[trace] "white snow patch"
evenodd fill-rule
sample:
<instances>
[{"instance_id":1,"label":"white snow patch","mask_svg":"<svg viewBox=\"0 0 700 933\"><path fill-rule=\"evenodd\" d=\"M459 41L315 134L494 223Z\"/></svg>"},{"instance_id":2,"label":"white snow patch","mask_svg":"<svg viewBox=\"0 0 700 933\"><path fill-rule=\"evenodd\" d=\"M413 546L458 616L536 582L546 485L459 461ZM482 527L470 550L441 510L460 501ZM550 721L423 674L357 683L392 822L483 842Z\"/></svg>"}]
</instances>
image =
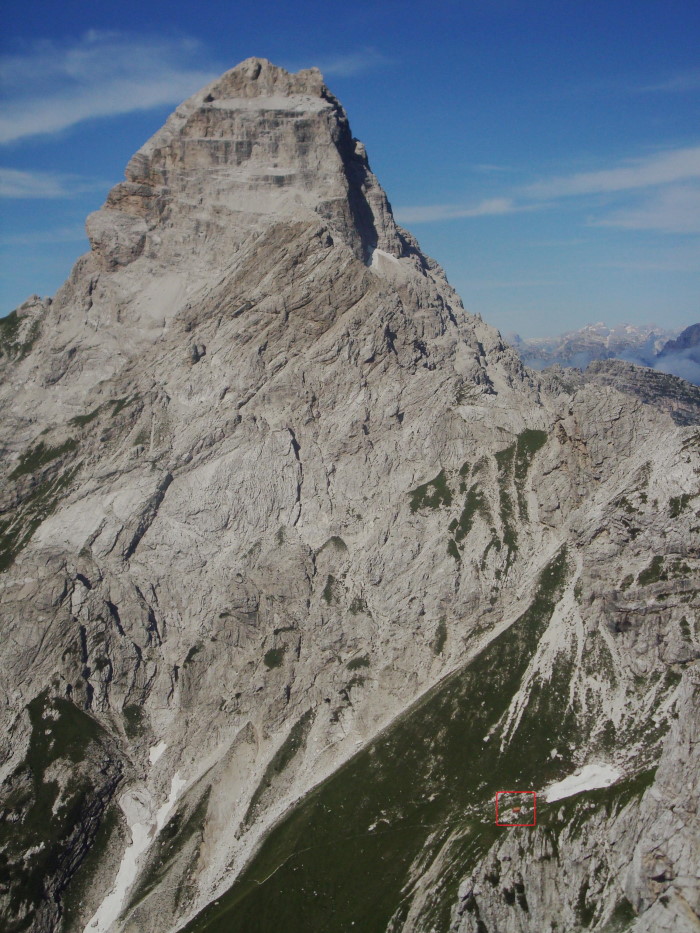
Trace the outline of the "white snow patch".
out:
<instances>
[{"instance_id":1,"label":"white snow patch","mask_svg":"<svg viewBox=\"0 0 700 933\"><path fill-rule=\"evenodd\" d=\"M124 905L127 893L137 876L140 858L148 849L159 831L164 827L182 789L187 783L177 772L172 779L170 793L166 802L153 814L151 797L147 790L135 790L124 794L120 800L120 805L126 817L132 840L125 850L112 888L84 929L83 933L107 933L118 918ZM165 750L165 743L160 743L155 749L163 747L158 756Z\"/></svg>"},{"instance_id":2,"label":"white snow patch","mask_svg":"<svg viewBox=\"0 0 700 933\"><path fill-rule=\"evenodd\" d=\"M118 918L128 891L136 878L140 856L147 850L151 842L153 826L150 817L150 801L144 793L133 792L123 795L119 802L126 818L133 839L124 852L113 887L84 929L84 933L106 933Z\"/></svg>"},{"instance_id":3,"label":"white snow patch","mask_svg":"<svg viewBox=\"0 0 700 933\"><path fill-rule=\"evenodd\" d=\"M621 777L621 772L610 765L604 764L591 764L583 767L579 772L568 776L562 780L551 785L544 791L546 801L550 803L586 791L606 787L611 785Z\"/></svg>"},{"instance_id":4,"label":"white snow patch","mask_svg":"<svg viewBox=\"0 0 700 933\"><path fill-rule=\"evenodd\" d=\"M155 764L160 758L167 748L167 744L163 741L153 746L149 749L149 759L151 765Z\"/></svg>"},{"instance_id":5,"label":"white snow patch","mask_svg":"<svg viewBox=\"0 0 700 933\"><path fill-rule=\"evenodd\" d=\"M394 264L399 264L398 258L385 251L378 248L374 248L371 255L370 266L375 268L381 265L382 260L386 260Z\"/></svg>"}]
</instances>

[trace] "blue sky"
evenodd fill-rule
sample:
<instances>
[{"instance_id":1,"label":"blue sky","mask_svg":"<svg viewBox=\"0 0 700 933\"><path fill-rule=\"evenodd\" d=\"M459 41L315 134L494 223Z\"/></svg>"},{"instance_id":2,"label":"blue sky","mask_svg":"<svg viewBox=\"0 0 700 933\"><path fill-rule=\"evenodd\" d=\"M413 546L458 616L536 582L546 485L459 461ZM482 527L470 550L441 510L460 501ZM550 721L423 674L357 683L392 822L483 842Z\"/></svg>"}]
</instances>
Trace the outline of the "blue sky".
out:
<instances>
[{"instance_id":1,"label":"blue sky","mask_svg":"<svg viewBox=\"0 0 700 933\"><path fill-rule=\"evenodd\" d=\"M254 54L294 70L316 64L348 111L354 134L366 142L371 162L400 220L445 268L467 306L504 331L533 336L556 333L593 321L647 323L680 328L700 319L700 5L696 0L540 0L474 0L314 2L136 2L16 1L6 6L0 69L4 97L0 111L0 315L8 312L33 292L53 294L87 246L82 222L118 180L130 155L161 125L174 106L213 77Z\"/></svg>"}]
</instances>

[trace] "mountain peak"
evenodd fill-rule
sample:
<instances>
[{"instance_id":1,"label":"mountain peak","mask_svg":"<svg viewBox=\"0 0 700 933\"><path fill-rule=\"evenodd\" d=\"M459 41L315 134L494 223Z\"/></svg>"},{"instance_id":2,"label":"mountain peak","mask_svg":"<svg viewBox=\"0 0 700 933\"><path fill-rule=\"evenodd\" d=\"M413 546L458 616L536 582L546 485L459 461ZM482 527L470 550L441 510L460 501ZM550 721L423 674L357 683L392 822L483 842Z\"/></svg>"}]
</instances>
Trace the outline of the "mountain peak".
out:
<instances>
[{"instance_id":1,"label":"mountain peak","mask_svg":"<svg viewBox=\"0 0 700 933\"><path fill-rule=\"evenodd\" d=\"M328 93L322 75L318 68L303 69L297 73L291 73L264 58L250 57L219 77L200 93L212 97L251 98L277 95L286 96L302 94L321 97Z\"/></svg>"},{"instance_id":2,"label":"mountain peak","mask_svg":"<svg viewBox=\"0 0 700 933\"><path fill-rule=\"evenodd\" d=\"M0 755L1 929L47 933L305 932L312 929L395 931L549 930L609 929L638 921L635 930L690 930L700 785L698 685L700 389L618 361L579 371L528 374L494 329L466 312L444 278L399 228L342 109L315 71L292 75L253 58L187 100L130 162L126 179L88 221L93 245L51 303L33 298L0 326ZM498 820L538 796L538 818Z\"/></svg>"},{"instance_id":3,"label":"mountain peak","mask_svg":"<svg viewBox=\"0 0 700 933\"><path fill-rule=\"evenodd\" d=\"M324 85L320 70L313 68L292 74L264 59L250 58L223 74L184 102L127 164L125 181L113 187L103 208L88 218L87 227L92 249L101 268L113 270L143 257L168 265L206 261L209 265L224 262L250 234L277 220L324 220L334 240L345 243L361 260L369 263L376 248L397 258L415 251L397 230L387 198L370 169L364 146L352 137L344 109Z\"/></svg>"}]
</instances>

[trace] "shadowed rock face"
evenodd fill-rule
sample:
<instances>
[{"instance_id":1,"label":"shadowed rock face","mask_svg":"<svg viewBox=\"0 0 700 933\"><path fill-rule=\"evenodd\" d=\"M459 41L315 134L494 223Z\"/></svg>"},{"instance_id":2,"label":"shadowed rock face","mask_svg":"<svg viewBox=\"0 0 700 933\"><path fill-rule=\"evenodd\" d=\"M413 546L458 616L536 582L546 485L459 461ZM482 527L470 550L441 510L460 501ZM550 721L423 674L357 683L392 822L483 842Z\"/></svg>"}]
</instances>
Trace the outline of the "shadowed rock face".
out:
<instances>
[{"instance_id":1,"label":"shadowed rock face","mask_svg":"<svg viewBox=\"0 0 700 933\"><path fill-rule=\"evenodd\" d=\"M696 353L695 357L696 361L700 356L700 351L696 348L700 347L700 324L693 324L683 330L677 339L667 341L660 354L662 356L688 350L695 349Z\"/></svg>"},{"instance_id":2,"label":"shadowed rock face","mask_svg":"<svg viewBox=\"0 0 700 933\"><path fill-rule=\"evenodd\" d=\"M0 490L1 875L2 924L10 931L309 931L541 931L560 918L566 929L694 930L697 793L695 737L698 702L699 401L683 382L614 363L580 372L530 374L493 328L466 312L438 266L399 228L337 101L314 69L294 75L252 58L189 98L131 161L124 181L88 221L92 246L52 302L32 298L2 327L0 350L3 475ZM498 790L537 791L595 762L614 767L622 776L614 786L537 808L542 823L516 840L494 825L493 798Z\"/></svg>"}]
</instances>

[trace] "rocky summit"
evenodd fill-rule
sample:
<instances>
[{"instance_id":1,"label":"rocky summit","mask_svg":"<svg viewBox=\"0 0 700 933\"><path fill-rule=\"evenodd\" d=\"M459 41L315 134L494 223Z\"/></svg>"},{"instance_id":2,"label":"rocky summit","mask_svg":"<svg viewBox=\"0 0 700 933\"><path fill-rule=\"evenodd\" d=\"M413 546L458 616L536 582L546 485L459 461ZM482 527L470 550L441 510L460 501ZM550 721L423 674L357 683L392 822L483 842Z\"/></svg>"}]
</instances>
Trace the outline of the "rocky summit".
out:
<instances>
[{"instance_id":1,"label":"rocky summit","mask_svg":"<svg viewBox=\"0 0 700 933\"><path fill-rule=\"evenodd\" d=\"M32 298L0 323L2 447L0 509L2 638L0 642L0 924L7 933L426 933L681 932L700 930L699 850L700 630L700 390L681 379L613 360L576 370L528 371L494 328L465 310L440 268L399 225L342 108L315 68L295 74L250 58L186 101L128 163L125 179L87 221L91 247L53 299Z\"/></svg>"}]
</instances>

